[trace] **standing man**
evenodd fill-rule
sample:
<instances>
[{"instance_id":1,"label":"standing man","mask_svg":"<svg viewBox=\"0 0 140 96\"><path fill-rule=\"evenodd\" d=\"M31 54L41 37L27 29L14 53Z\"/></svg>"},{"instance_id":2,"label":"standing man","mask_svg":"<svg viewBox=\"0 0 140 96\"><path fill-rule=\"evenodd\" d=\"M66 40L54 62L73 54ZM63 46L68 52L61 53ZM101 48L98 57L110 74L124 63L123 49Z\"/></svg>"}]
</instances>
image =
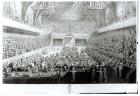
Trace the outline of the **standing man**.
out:
<instances>
[{"instance_id":1,"label":"standing man","mask_svg":"<svg viewBox=\"0 0 140 96\"><path fill-rule=\"evenodd\" d=\"M95 67L95 78L97 83L99 83L100 70L100 67L98 63L97 63Z\"/></svg>"},{"instance_id":2,"label":"standing man","mask_svg":"<svg viewBox=\"0 0 140 96\"><path fill-rule=\"evenodd\" d=\"M92 77L91 76L92 82L96 79L95 76L95 66L93 65L90 70L91 71L91 75Z\"/></svg>"},{"instance_id":3,"label":"standing man","mask_svg":"<svg viewBox=\"0 0 140 96\"><path fill-rule=\"evenodd\" d=\"M72 68L72 82L75 82L75 76L76 70L74 65Z\"/></svg>"},{"instance_id":4,"label":"standing man","mask_svg":"<svg viewBox=\"0 0 140 96\"><path fill-rule=\"evenodd\" d=\"M121 62L118 67L119 78L123 77L122 76L123 65L122 62Z\"/></svg>"}]
</instances>

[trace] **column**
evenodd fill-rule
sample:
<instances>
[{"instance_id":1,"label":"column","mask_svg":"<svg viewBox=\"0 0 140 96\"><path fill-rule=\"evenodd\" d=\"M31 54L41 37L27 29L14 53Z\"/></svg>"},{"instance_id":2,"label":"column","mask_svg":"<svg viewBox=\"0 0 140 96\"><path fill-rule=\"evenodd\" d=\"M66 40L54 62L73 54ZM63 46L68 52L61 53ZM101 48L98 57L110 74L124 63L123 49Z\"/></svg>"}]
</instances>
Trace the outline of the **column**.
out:
<instances>
[{"instance_id":1,"label":"column","mask_svg":"<svg viewBox=\"0 0 140 96\"><path fill-rule=\"evenodd\" d=\"M64 47L65 38L64 36L63 39L63 45Z\"/></svg>"},{"instance_id":2,"label":"column","mask_svg":"<svg viewBox=\"0 0 140 96\"><path fill-rule=\"evenodd\" d=\"M73 39L73 45L75 48L75 36Z\"/></svg>"},{"instance_id":3,"label":"column","mask_svg":"<svg viewBox=\"0 0 140 96\"><path fill-rule=\"evenodd\" d=\"M51 46L53 46L53 39L55 38L51 38Z\"/></svg>"}]
</instances>

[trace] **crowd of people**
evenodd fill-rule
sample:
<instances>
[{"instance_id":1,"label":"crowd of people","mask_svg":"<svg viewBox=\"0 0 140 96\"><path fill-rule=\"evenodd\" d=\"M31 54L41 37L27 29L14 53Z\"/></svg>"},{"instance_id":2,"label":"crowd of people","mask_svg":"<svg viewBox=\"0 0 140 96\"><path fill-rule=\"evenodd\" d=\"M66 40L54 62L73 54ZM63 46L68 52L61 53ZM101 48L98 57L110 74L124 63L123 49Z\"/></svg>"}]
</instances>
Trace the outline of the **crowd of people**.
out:
<instances>
[{"instance_id":1,"label":"crowd of people","mask_svg":"<svg viewBox=\"0 0 140 96\"><path fill-rule=\"evenodd\" d=\"M53 41L53 45L56 46L62 46L63 44L63 39L54 39Z\"/></svg>"},{"instance_id":2,"label":"crowd of people","mask_svg":"<svg viewBox=\"0 0 140 96\"><path fill-rule=\"evenodd\" d=\"M80 71L88 71L92 72L92 77L93 81L96 77L96 82L107 82L107 77L108 79L107 73L108 69L107 68L109 67L114 70L115 73L116 71L116 77L121 78L123 73L122 74L123 67L127 67L131 70L136 69L136 33L135 28L126 28L128 29L123 29L111 32L104 33L98 34L98 36L93 38L92 41L92 45L91 45L85 49L79 51L77 47L63 47L61 51L61 52L55 54L45 55L43 50L42 53L38 53L28 56L19 58L19 59L11 61L4 62L3 67L4 78L5 77L12 77L10 73L18 72L37 73L42 72L46 73L48 72L67 71L77 72ZM11 52L18 55L23 53L38 49L38 48L45 47L49 43L44 40L35 38L37 39L9 38L4 39L4 52L7 53L5 52L9 53L3 56L13 56L15 55L11 55ZM127 73L126 71L125 76Z\"/></svg>"},{"instance_id":3,"label":"crowd of people","mask_svg":"<svg viewBox=\"0 0 140 96\"><path fill-rule=\"evenodd\" d=\"M39 49L40 48L48 46L49 44L48 40L46 40L38 38L22 38L18 37L20 38L16 37L7 37L3 38L3 59L11 57L22 54L26 52L27 52Z\"/></svg>"},{"instance_id":4,"label":"crowd of people","mask_svg":"<svg viewBox=\"0 0 140 96\"><path fill-rule=\"evenodd\" d=\"M88 55L87 56L85 52L80 52L80 53L74 49L71 50L67 48L65 49L64 47L64 51L60 51L62 52L56 54L52 54L49 56L45 56L41 53L38 53L31 56L25 57L21 57L20 59L9 62L4 62L6 63L2 65L4 65L4 70L6 67L6 69L10 67L11 69L8 71L19 71L18 69L22 70L23 71L29 71L28 68L28 67L32 67L34 71L34 68L39 71L40 70L42 71L46 69L47 70L51 68L61 67L65 65L70 66L89 66L89 65L91 66L94 61L94 60L91 59L93 58L89 58ZM70 50L68 51L66 53L66 50ZM11 67L12 65L12 69Z\"/></svg>"},{"instance_id":5,"label":"crowd of people","mask_svg":"<svg viewBox=\"0 0 140 96\"><path fill-rule=\"evenodd\" d=\"M135 28L129 28L125 29L117 30L116 31L105 33L100 34L96 37L94 38L92 42L93 42L91 48L87 48L86 51L86 52L90 57L94 58L99 62L103 61L108 66L110 66L115 69L119 67L120 63L122 63L122 66L132 69L136 67L136 32Z\"/></svg>"},{"instance_id":6,"label":"crowd of people","mask_svg":"<svg viewBox=\"0 0 140 96\"><path fill-rule=\"evenodd\" d=\"M38 72L42 72L55 71L57 72L58 70L69 71L84 71L88 70L89 71L93 71L98 70L98 72L105 70L106 69L102 69L105 68L103 64L101 65L103 65L99 70L99 65L93 58L89 58L89 57L85 52L85 51L78 52L78 49L76 48L72 48L66 47L62 49L60 53L49 55L51 56L45 56L41 53L35 54L31 56L25 57L21 57L20 59L9 62L5 62L3 65L4 78L5 77L13 77L9 74L16 72L31 72L29 73ZM95 76L95 71L94 74L93 76ZM97 68L94 67L97 66Z\"/></svg>"},{"instance_id":7,"label":"crowd of people","mask_svg":"<svg viewBox=\"0 0 140 96\"><path fill-rule=\"evenodd\" d=\"M92 80L97 82L97 83L101 82L99 83L107 82L107 67L111 65L107 65L108 63L101 60L103 59L99 58L100 60L99 62L96 57L91 57L91 55L88 55L87 50L87 49L80 52L78 52L78 49L74 47L73 48L65 47L61 50L61 52L56 54L52 54L49 56L44 56L43 53L38 53L30 56L24 57L19 58L18 60L14 60L10 62L5 62L3 65L3 70L4 76L5 78L14 76L12 74L12 73L21 72L26 72L31 74L32 73L37 73L44 72L44 73L51 72L55 72L55 73L63 71L71 71L74 75L72 75L72 79L75 81L75 72L91 72L92 74ZM121 65L117 67L120 69L121 69L119 72L119 78L121 78L122 71L122 65ZM94 50L90 50L91 53ZM98 54L95 55L99 56ZM117 64L116 61L115 63ZM43 74L41 75L44 76Z\"/></svg>"},{"instance_id":8,"label":"crowd of people","mask_svg":"<svg viewBox=\"0 0 140 96\"><path fill-rule=\"evenodd\" d=\"M75 45L78 46L86 46L87 42L87 40L85 39L76 39L75 41Z\"/></svg>"}]
</instances>

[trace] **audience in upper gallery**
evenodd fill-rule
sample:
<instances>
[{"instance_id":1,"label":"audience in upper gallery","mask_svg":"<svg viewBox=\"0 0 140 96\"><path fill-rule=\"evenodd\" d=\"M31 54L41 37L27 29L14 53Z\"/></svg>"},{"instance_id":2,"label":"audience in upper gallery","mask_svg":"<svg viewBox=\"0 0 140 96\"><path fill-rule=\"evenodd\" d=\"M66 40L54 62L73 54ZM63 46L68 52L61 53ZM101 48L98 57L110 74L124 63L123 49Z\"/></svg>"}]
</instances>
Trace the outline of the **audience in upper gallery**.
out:
<instances>
[{"instance_id":1,"label":"audience in upper gallery","mask_svg":"<svg viewBox=\"0 0 140 96\"><path fill-rule=\"evenodd\" d=\"M111 60L112 64L114 60L119 61L121 61L118 59L123 59L127 62L126 66L129 66L128 62L131 62L132 60L135 61L136 57L135 58L136 52L136 33L135 29L132 28L128 29L128 28L126 29L118 30L110 32L100 34L92 40L93 44L92 42L93 49L89 49L89 53L87 49L87 52L90 57L91 56L96 57L100 62L100 60L108 63L111 58ZM134 63L136 62L134 62L132 62Z\"/></svg>"},{"instance_id":2,"label":"audience in upper gallery","mask_svg":"<svg viewBox=\"0 0 140 96\"><path fill-rule=\"evenodd\" d=\"M6 37L8 38L4 38L3 41L3 59L11 57L22 54L26 52L33 51L33 50L37 50L38 49L49 45L49 42L46 40L38 38L25 38L11 37Z\"/></svg>"}]
</instances>

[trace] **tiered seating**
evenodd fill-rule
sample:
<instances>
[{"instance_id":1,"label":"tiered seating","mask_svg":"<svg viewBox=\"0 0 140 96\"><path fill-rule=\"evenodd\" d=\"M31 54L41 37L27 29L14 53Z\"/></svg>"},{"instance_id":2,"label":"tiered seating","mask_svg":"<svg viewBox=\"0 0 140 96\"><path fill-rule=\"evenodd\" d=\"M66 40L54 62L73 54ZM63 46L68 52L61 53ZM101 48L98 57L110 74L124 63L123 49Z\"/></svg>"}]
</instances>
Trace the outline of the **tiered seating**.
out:
<instances>
[{"instance_id":1,"label":"tiered seating","mask_svg":"<svg viewBox=\"0 0 140 96\"><path fill-rule=\"evenodd\" d=\"M129 66L127 67L131 66L131 64L135 65L136 61L136 32L134 28L126 28L128 29L123 29L101 34L93 40L93 49L88 49L87 52L90 56L94 56L98 61L103 61L107 63L105 64L110 64L112 65L114 63L113 67L114 66L118 66L121 61L123 61L124 66Z\"/></svg>"},{"instance_id":2,"label":"tiered seating","mask_svg":"<svg viewBox=\"0 0 140 96\"><path fill-rule=\"evenodd\" d=\"M92 65L94 61L91 57L90 59L89 56L83 51L79 53L77 48L71 48L65 47L60 51L62 52L55 54L51 54L50 56L44 57L43 55L43 51L42 53L38 53L30 56L24 57L19 58L18 60L14 60L10 62L5 62L5 64L3 64L6 69L11 68L11 70L17 71L18 66L23 71L27 71L28 67L30 67L34 69L31 70L35 70L34 67L35 69L39 71L38 69L44 70L48 70L48 68L55 68L59 66L59 67L63 67L66 63L67 66L87 66L87 67Z\"/></svg>"},{"instance_id":3,"label":"tiered seating","mask_svg":"<svg viewBox=\"0 0 140 96\"><path fill-rule=\"evenodd\" d=\"M11 57L22 54L26 52L32 51L38 49L49 45L49 42L46 40L38 38L25 38L11 37L4 37L3 40L3 59Z\"/></svg>"},{"instance_id":4,"label":"tiered seating","mask_svg":"<svg viewBox=\"0 0 140 96\"><path fill-rule=\"evenodd\" d=\"M63 44L63 39L54 39L53 44L55 46L62 46Z\"/></svg>"}]
</instances>

